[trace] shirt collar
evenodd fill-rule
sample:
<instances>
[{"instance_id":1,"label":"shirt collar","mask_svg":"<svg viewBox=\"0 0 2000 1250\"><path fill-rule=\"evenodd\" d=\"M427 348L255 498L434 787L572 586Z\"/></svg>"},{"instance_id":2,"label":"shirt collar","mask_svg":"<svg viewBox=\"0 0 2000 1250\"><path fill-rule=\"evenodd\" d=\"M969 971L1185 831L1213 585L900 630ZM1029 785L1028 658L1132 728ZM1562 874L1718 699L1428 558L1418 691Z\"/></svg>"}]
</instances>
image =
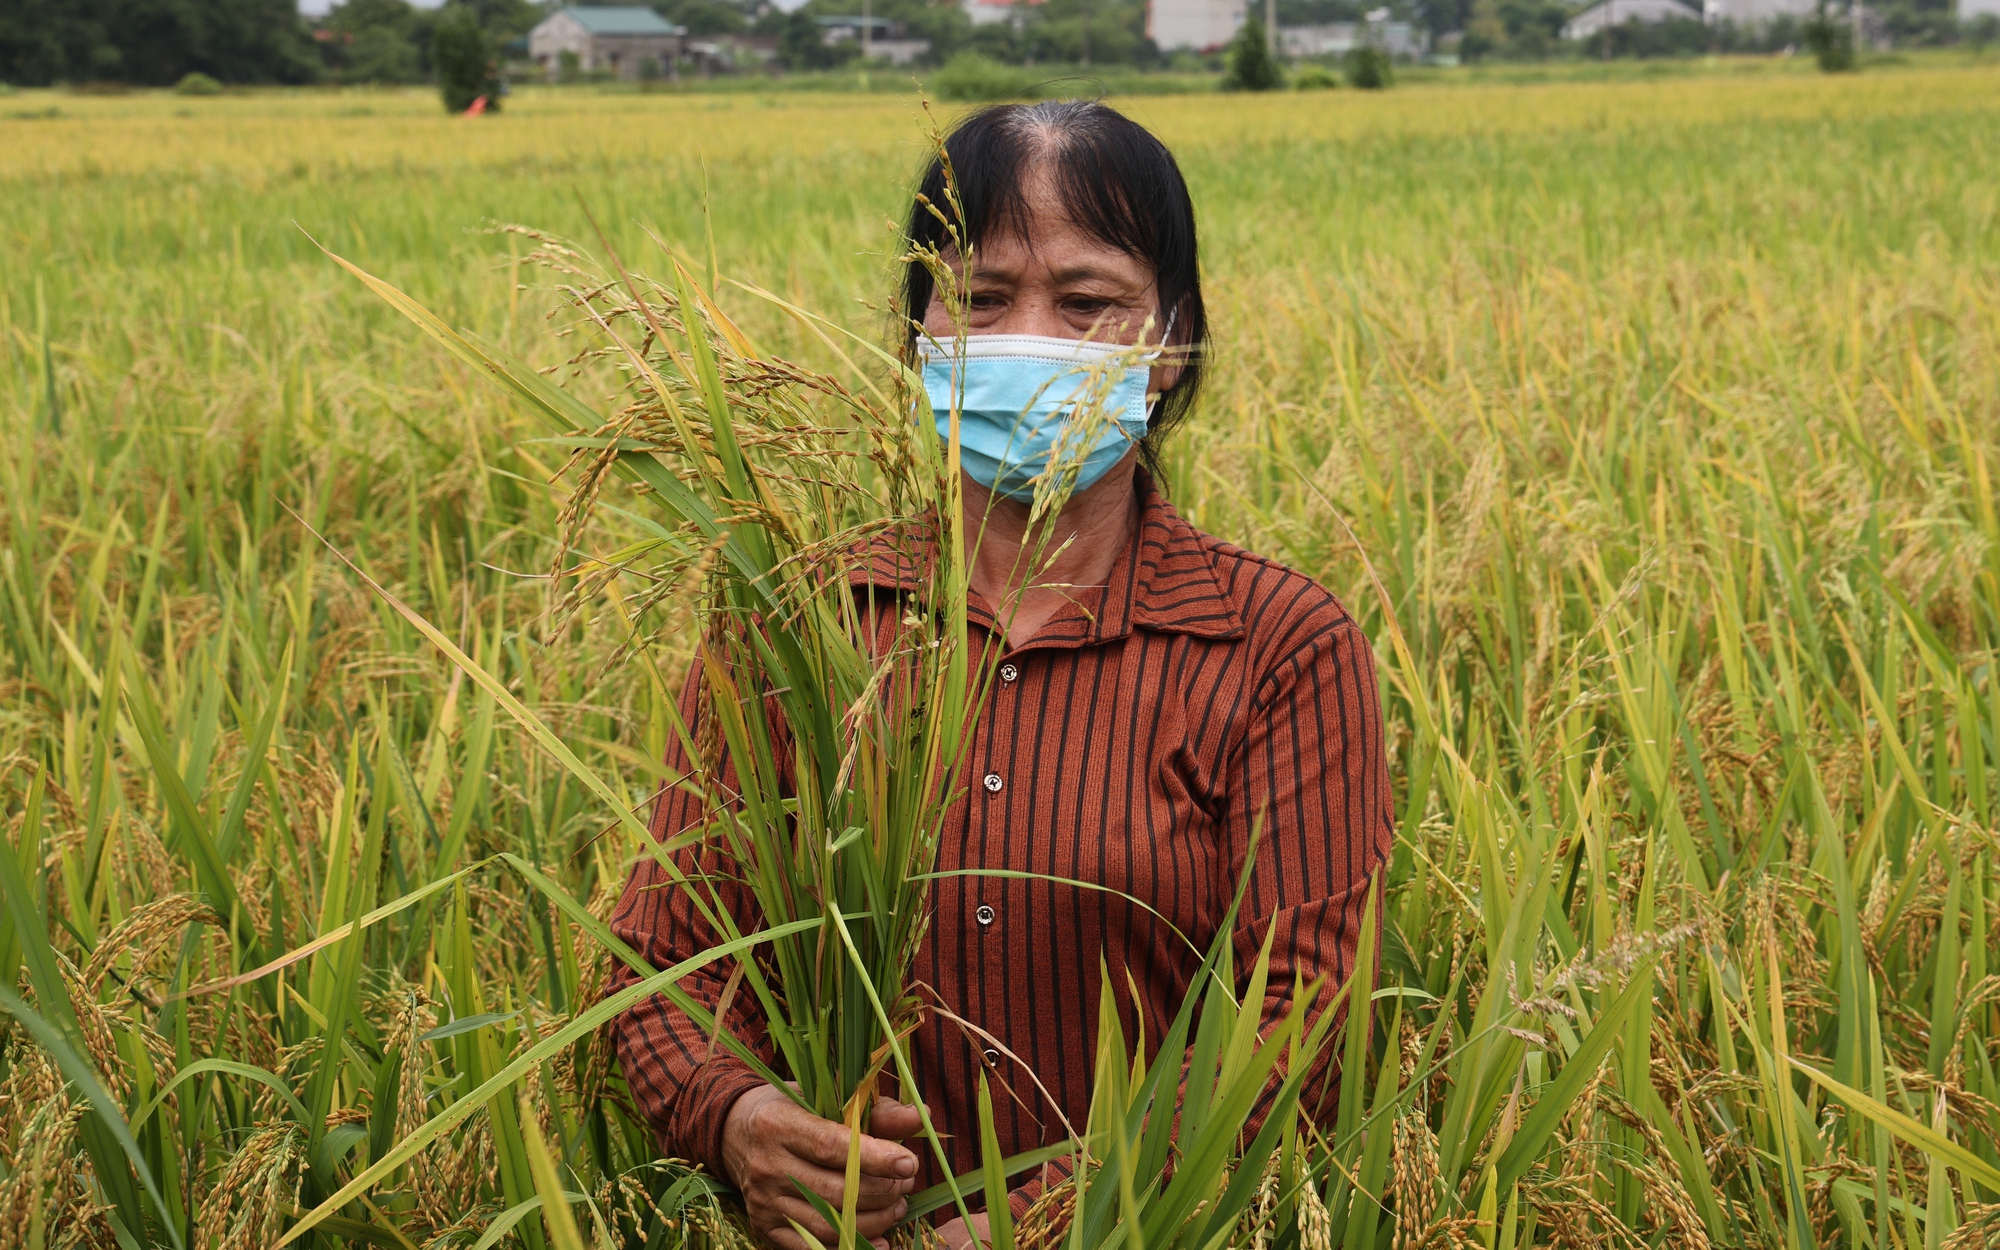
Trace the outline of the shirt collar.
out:
<instances>
[{"instance_id":1,"label":"shirt collar","mask_svg":"<svg viewBox=\"0 0 2000 1250\"><path fill-rule=\"evenodd\" d=\"M1241 637L1246 629L1224 587L1212 543L1184 519L1159 490L1149 471L1137 469L1134 487L1139 497L1139 518L1134 542L1118 557L1104 586L1072 588L1069 603L1050 619L1024 649L1086 647L1122 639L1138 628L1219 640ZM870 541L867 559L849 574L853 585L913 594L922 589L922 564L932 556L931 540L885 535ZM988 629L996 624L993 609L974 594L967 608L970 621Z\"/></svg>"}]
</instances>

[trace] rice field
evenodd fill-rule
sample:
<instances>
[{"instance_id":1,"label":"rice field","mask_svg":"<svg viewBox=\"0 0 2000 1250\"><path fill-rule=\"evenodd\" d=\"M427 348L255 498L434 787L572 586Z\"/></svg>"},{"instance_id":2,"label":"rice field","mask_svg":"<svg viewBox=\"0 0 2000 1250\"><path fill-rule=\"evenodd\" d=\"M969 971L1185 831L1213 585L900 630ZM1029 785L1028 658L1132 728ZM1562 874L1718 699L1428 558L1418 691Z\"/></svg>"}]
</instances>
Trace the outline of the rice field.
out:
<instances>
[{"instance_id":1,"label":"rice field","mask_svg":"<svg viewBox=\"0 0 2000 1250\"><path fill-rule=\"evenodd\" d=\"M1201 214L1217 350L1211 391L1170 456L1169 493L1199 526L1321 578L1376 640L1402 825L1383 906L1382 990L1342 1026L1338 1121L1273 1160L1241 1244L1405 1250L1433 1246L1982 1246L2000 1241L2000 813L2000 419L2000 66L1935 62L1835 78L1768 64L1644 82L1426 83L1391 92L1123 100L1178 152ZM663 274L654 239L866 333L885 334L898 216L928 141L915 95L594 95L525 90L483 122L443 118L428 93L0 98L0 1006L0 1224L19 1245L261 1247L300 1243L432 1247L740 1245L713 1182L658 1159L600 1036L604 918L640 846L629 826L509 714L518 703L640 813L656 787L687 631L665 620L657 663L631 660L630 577L565 610L563 449L532 418L323 255L324 244L507 354L552 367L581 350L514 222L599 247L584 206L626 260ZM771 350L832 370L825 346L724 282L719 303ZM582 549L612 553L640 531L609 485ZM364 573L499 681L472 681ZM606 413L621 381L585 367L569 390Z\"/></svg>"}]
</instances>

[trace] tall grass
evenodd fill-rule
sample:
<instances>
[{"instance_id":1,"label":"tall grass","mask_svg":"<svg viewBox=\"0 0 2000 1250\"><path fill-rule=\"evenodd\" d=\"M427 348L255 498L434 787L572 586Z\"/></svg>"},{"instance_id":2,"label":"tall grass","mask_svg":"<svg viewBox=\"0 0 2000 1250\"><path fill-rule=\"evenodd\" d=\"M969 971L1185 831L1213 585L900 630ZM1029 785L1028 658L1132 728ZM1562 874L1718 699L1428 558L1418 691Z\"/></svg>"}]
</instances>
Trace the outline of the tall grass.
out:
<instances>
[{"instance_id":1,"label":"tall grass","mask_svg":"<svg viewBox=\"0 0 2000 1250\"><path fill-rule=\"evenodd\" d=\"M1379 644L1402 824L1384 905L1383 990L1341 1024L1341 1105L1274 1158L1246 1218L1305 1244L1981 1245L2000 1189L1992 841L2000 750L2000 519L1994 512L1997 192L1989 143L2000 79L1972 70L1818 79L1403 91L1378 100L1148 101L1134 109L1178 148L1202 206L1222 354L1208 405L1173 454L1169 490L1203 527L1327 580ZM635 810L657 785L672 699L650 668L617 661L633 628L613 596L585 600L566 621L545 574L561 546L560 448L312 252L291 219L462 324L537 362L547 292L515 289L504 236L453 233L498 216L586 234L567 206L571 183L603 209L621 251L642 250L635 218L687 242L703 238L702 164L718 252L767 287L819 308L883 286L896 193L922 149L899 104L784 107L618 97L615 127L517 110L495 129L312 112L253 118L234 100L184 120L155 100L105 101L106 116L6 123L0 348L0 752L7 759L0 982L16 990L0 1076L0 1207L28 1245L196 1244L271 1245L301 1212L354 1189L307 1237L393 1245L728 1239L710 1182L660 1165L593 1025L605 964L590 940L642 838L509 716L516 700ZM723 298L728 313L804 360L833 363L752 300ZM499 681L467 679L362 571ZM643 534L606 512L583 551L606 557ZM588 371L571 389L594 406L610 385Z\"/></svg>"}]
</instances>

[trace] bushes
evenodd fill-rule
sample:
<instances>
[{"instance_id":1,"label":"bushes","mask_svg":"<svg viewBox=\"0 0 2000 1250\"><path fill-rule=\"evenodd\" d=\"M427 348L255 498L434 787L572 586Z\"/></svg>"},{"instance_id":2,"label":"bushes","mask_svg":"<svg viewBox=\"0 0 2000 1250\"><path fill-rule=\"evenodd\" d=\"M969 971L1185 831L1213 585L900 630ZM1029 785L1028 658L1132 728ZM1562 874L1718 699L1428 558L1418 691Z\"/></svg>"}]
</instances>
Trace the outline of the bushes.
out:
<instances>
[{"instance_id":1,"label":"bushes","mask_svg":"<svg viewBox=\"0 0 2000 1250\"><path fill-rule=\"evenodd\" d=\"M1228 47L1226 73L1221 85L1224 91L1266 91L1283 87L1282 71L1270 51L1264 24L1253 16L1247 19Z\"/></svg>"},{"instance_id":2,"label":"bushes","mask_svg":"<svg viewBox=\"0 0 2000 1250\"><path fill-rule=\"evenodd\" d=\"M1325 66L1314 63L1307 63L1296 70L1293 76L1292 85L1295 90L1301 91L1334 89L1340 86L1340 76Z\"/></svg>"},{"instance_id":3,"label":"bushes","mask_svg":"<svg viewBox=\"0 0 2000 1250\"><path fill-rule=\"evenodd\" d=\"M1385 49L1371 44L1363 44L1350 49L1345 56L1343 64L1347 82L1356 88L1368 90L1381 90L1391 86L1393 75L1390 57Z\"/></svg>"},{"instance_id":4,"label":"bushes","mask_svg":"<svg viewBox=\"0 0 2000 1250\"><path fill-rule=\"evenodd\" d=\"M1696 19L1689 18L1653 23L1631 20L1595 31L1582 42L1582 55L1591 59L1633 58L1640 59L1701 56L1719 42L1718 32Z\"/></svg>"},{"instance_id":5,"label":"bushes","mask_svg":"<svg viewBox=\"0 0 2000 1250\"><path fill-rule=\"evenodd\" d=\"M213 96L222 94L224 90L223 84L213 77L197 71L186 74L178 81L173 89L175 94L183 96Z\"/></svg>"},{"instance_id":6,"label":"bushes","mask_svg":"<svg viewBox=\"0 0 2000 1250\"><path fill-rule=\"evenodd\" d=\"M1830 73L1853 71L1856 67L1856 53L1853 29L1847 21L1834 18L1823 0L1814 18L1805 25L1805 44L1814 54L1821 70Z\"/></svg>"},{"instance_id":7,"label":"bushes","mask_svg":"<svg viewBox=\"0 0 2000 1250\"><path fill-rule=\"evenodd\" d=\"M962 101L989 101L1030 99L1038 95L1034 71L1005 65L979 53L967 51L954 56L933 78L932 85L941 98Z\"/></svg>"},{"instance_id":8,"label":"bushes","mask_svg":"<svg viewBox=\"0 0 2000 1250\"><path fill-rule=\"evenodd\" d=\"M454 4L444 10L438 19L432 38L432 56L445 109L453 113L465 112L478 98L485 97L488 111L497 111L499 104L497 73L490 44L474 10L466 5Z\"/></svg>"}]
</instances>

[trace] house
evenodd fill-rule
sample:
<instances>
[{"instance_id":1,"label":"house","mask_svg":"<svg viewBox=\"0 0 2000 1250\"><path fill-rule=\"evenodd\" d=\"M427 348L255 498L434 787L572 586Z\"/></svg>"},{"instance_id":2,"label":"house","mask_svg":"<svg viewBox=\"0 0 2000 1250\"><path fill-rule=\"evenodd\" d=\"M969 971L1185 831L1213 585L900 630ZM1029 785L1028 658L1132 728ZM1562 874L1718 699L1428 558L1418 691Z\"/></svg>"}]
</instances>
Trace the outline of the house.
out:
<instances>
[{"instance_id":1,"label":"house","mask_svg":"<svg viewBox=\"0 0 2000 1250\"><path fill-rule=\"evenodd\" d=\"M1704 0L1703 20L1712 25L1727 23L1747 27L1763 25L1780 16L1787 16L1803 20L1811 17L1817 12L1818 0Z\"/></svg>"},{"instance_id":2,"label":"house","mask_svg":"<svg viewBox=\"0 0 2000 1250\"><path fill-rule=\"evenodd\" d=\"M1012 20L1021 16L1015 5L1008 0L962 0L962 8L974 26L989 25ZM1044 0L1026 0L1027 3L1040 3Z\"/></svg>"},{"instance_id":3,"label":"house","mask_svg":"<svg viewBox=\"0 0 2000 1250\"><path fill-rule=\"evenodd\" d=\"M651 62L658 72L671 75L681 55L685 28L668 23L652 9L638 6L564 8L551 14L534 27L528 35L528 53L551 79L561 70L564 52L575 55L578 68L584 72L607 71L625 80L639 77L646 63Z\"/></svg>"},{"instance_id":4,"label":"house","mask_svg":"<svg viewBox=\"0 0 2000 1250\"><path fill-rule=\"evenodd\" d=\"M1993 16L2000 17L2000 0L1958 0L1958 14L1960 22L1969 23L1982 16Z\"/></svg>"},{"instance_id":5,"label":"house","mask_svg":"<svg viewBox=\"0 0 2000 1250\"><path fill-rule=\"evenodd\" d=\"M683 48L686 61L701 77L771 68L778 60L780 38L774 35L721 34L684 40Z\"/></svg>"},{"instance_id":6,"label":"house","mask_svg":"<svg viewBox=\"0 0 2000 1250\"><path fill-rule=\"evenodd\" d=\"M822 41L829 47L851 42L861 44L869 57L898 65L910 64L930 50L929 40L908 38L901 24L882 17L830 16L816 19L822 31Z\"/></svg>"},{"instance_id":7,"label":"house","mask_svg":"<svg viewBox=\"0 0 2000 1250\"><path fill-rule=\"evenodd\" d=\"M961 8L974 26L1011 22L1018 28L1024 19L1026 8L1044 4L1047 0L960 0Z\"/></svg>"},{"instance_id":8,"label":"house","mask_svg":"<svg viewBox=\"0 0 2000 1250\"><path fill-rule=\"evenodd\" d=\"M1428 32L1407 22L1377 21L1366 23L1334 23L1318 25L1279 27L1280 52L1289 57L1309 59L1343 55L1357 46L1370 45L1382 48L1397 60L1412 60L1422 57L1428 50Z\"/></svg>"},{"instance_id":9,"label":"house","mask_svg":"<svg viewBox=\"0 0 2000 1250\"><path fill-rule=\"evenodd\" d=\"M1146 33L1162 51L1189 49L1206 52L1226 45L1246 20L1247 0L1147 0Z\"/></svg>"},{"instance_id":10,"label":"house","mask_svg":"<svg viewBox=\"0 0 2000 1250\"><path fill-rule=\"evenodd\" d=\"M1632 22L1654 24L1675 20L1703 21L1703 14L1676 0L1601 0L1570 19L1561 32L1565 40L1584 40L1602 30Z\"/></svg>"}]
</instances>

